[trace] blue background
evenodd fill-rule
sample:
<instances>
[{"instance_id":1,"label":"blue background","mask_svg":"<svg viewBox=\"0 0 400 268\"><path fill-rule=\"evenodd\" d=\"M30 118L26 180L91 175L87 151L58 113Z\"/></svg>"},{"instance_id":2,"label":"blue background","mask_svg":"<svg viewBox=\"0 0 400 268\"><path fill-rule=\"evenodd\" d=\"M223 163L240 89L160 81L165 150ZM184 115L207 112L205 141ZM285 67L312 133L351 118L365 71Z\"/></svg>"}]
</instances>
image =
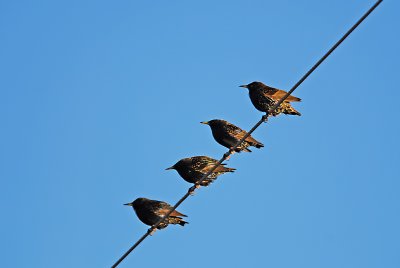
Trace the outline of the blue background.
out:
<instances>
[{"instance_id":1,"label":"blue background","mask_svg":"<svg viewBox=\"0 0 400 268\"><path fill-rule=\"evenodd\" d=\"M210 129L198 122L215 118L225 119L248 130L262 115L252 107L246 90L237 86L258 80L287 91L373 3L369 1L73 1L0 1L0 116L1 237L2 267L109 267L147 230L131 209L121 205L142 196L174 203L185 193L189 185L174 171L164 171L182 157L206 155L219 159L226 150L213 140ZM187 227L171 226L147 239L119 267L273 267L338 268L400 267L399 243L400 209L398 165L400 160L399 89L399 2L385 1L295 92L304 102L294 104L303 117L280 116L261 126L252 136L266 144L264 149L233 156L228 165L238 169L236 173L224 175L210 187L201 189L178 209L189 215Z\"/></svg>"}]
</instances>

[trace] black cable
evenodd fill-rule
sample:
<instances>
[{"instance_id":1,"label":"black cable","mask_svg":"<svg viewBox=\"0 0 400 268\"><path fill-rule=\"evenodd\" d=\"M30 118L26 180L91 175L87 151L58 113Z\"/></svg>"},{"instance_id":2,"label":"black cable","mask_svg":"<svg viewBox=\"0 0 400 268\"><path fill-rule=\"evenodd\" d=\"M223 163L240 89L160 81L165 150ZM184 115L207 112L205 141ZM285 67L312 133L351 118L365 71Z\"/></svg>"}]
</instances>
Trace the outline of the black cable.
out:
<instances>
[{"instance_id":1,"label":"black cable","mask_svg":"<svg viewBox=\"0 0 400 268\"><path fill-rule=\"evenodd\" d=\"M280 104L301 84L305 81L308 77L329 55L351 34L369 15L383 0L378 0L351 28L344 34L340 40L336 42L328 52L322 57L320 59L285 95L255 124L251 130L247 132L237 144L228 150L212 169L204 175L200 180L196 182L195 186L190 187L188 191L159 221L150 228L148 230L121 258L111 267L113 268L117 267L130 253L156 229L158 225L162 222L183 202L190 196L201 182L209 176L218 166L222 164L241 143L249 136L264 122L268 119L268 115L279 107Z\"/></svg>"}]
</instances>

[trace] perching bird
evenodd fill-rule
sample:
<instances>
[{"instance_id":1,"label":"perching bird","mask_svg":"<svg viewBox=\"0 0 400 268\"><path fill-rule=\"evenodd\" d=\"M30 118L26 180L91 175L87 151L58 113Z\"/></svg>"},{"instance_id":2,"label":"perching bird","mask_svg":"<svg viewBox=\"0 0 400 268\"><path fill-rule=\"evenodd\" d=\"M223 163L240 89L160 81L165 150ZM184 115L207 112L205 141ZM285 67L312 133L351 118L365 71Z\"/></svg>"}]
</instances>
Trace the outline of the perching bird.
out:
<instances>
[{"instance_id":1,"label":"perching bird","mask_svg":"<svg viewBox=\"0 0 400 268\"><path fill-rule=\"evenodd\" d=\"M274 106L287 92L268 86L260 82L253 82L247 85L243 85L239 86L249 89L249 94L251 101L255 107L258 111L266 112ZM292 115L301 115L301 113L296 110L291 106L290 102L298 102L302 99L290 95L271 115L275 116L281 113Z\"/></svg>"},{"instance_id":2,"label":"perching bird","mask_svg":"<svg viewBox=\"0 0 400 268\"><path fill-rule=\"evenodd\" d=\"M247 133L247 132L236 126L224 120L216 119L204 122L199 122L203 124L209 125L212 131L212 134L215 140L220 144L230 149L238 143ZM252 151L247 147L253 146L257 148L265 147L264 145L255 139L250 135L235 149L235 152L239 152L243 151L250 152Z\"/></svg>"},{"instance_id":3,"label":"perching bird","mask_svg":"<svg viewBox=\"0 0 400 268\"><path fill-rule=\"evenodd\" d=\"M167 170L175 169L184 180L190 183L195 183L199 180L218 163L218 161L209 157L205 156L196 156L182 159L172 166L166 169ZM205 179L199 184L202 186L208 186L215 179L220 175L229 172L234 172L235 168L230 168L223 166L226 164L221 164Z\"/></svg>"},{"instance_id":4,"label":"perching bird","mask_svg":"<svg viewBox=\"0 0 400 268\"><path fill-rule=\"evenodd\" d=\"M165 202L155 200L151 200L146 198L138 198L131 203L123 204L128 206L132 206L138 217L141 221L147 225L151 226L157 223L172 207L172 206ZM182 226L188 223L181 218L187 216L175 210L174 210L164 222L161 222L157 227L157 229L162 229L168 226L168 224L178 224Z\"/></svg>"}]
</instances>

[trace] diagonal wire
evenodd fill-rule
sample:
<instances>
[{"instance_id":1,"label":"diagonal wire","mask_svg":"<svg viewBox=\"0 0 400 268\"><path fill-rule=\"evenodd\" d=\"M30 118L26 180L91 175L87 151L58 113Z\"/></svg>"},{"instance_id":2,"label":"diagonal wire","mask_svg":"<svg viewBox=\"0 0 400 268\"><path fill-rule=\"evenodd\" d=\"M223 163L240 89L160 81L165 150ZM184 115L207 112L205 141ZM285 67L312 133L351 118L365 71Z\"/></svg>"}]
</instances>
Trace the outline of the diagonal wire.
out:
<instances>
[{"instance_id":1,"label":"diagonal wire","mask_svg":"<svg viewBox=\"0 0 400 268\"><path fill-rule=\"evenodd\" d=\"M318 62L314 64L304 76L277 102L275 104L247 133L247 134L243 136L241 140L236 143L233 147L229 149L210 171L205 174L201 179L197 181L195 185L189 188L188 192L155 224L147 230L147 232L120 258L118 260L112 267L113 268L117 267L132 251L150 235L156 230L160 223L164 222L175 209L181 205L194 191L199 186L201 182L209 176L213 171L225 161L243 141L255 131L262 123L267 121L269 114L277 109L282 102L301 84L305 81L308 77L329 55L351 34L370 14L383 0L378 0L344 35L343 35L341 39L334 44L331 48Z\"/></svg>"}]
</instances>

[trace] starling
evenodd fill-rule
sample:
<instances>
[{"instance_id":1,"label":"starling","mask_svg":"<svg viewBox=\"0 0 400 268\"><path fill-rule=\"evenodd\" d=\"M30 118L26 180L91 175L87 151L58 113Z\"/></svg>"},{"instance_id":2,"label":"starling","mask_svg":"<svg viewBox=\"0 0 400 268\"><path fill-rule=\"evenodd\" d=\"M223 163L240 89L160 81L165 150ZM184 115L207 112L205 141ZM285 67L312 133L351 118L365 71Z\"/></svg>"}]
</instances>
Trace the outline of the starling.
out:
<instances>
[{"instance_id":1,"label":"starling","mask_svg":"<svg viewBox=\"0 0 400 268\"><path fill-rule=\"evenodd\" d=\"M240 87L248 88L250 98L255 108L262 112L266 112L274 106L287 92L285 91L270 87L260 82L253 82L247 85L241 85ZM276 116L281 113L289 115L296 115L300 116L302 114L296 110L291 106L290 102L298 102L302 99L290 95L271 115Z\"/></svg>"},{"instance_id":2,"label":"starling","mask_svg":"<svg viewBox=\"0 0 400 268\"><path fill-rule=\"evenodd\" d=\"M218 161L209 157L205 156L195 156L191 157L182 159L172 166L166 169L167 170L175 169L184 180L190 183L195 183L199 180L218 163ZM230 168L223 166L226 164L220 164L209 176L200 183L201 186L208 186L215 179L220 175L229 172L234 172L235 168Z\"/></svg>"},{"instance_id":3,"label":"starling","mask_svg":"<svg viewBox=\"0 0 400 268\"><path fill-rule=\"evenodd\" d=\"M151 226L157 223L160 219L166 215L168 211L172 209L172 206L165 202L155 200L151 200L146 198L138 198L131 203L123 204L128 206L132 206L138 217L144 224ZM162 222L157 226L157 229L162 229L168 226L168 224L178 224L182 226L188 223L181 218L187 216L175 210L169 215L169 217Z\"/></svg>"},{"instance_id":4,"label":"starling","mask_svg":"<svg viewBox=\"0 0 400 268\"><path fill-rule=\"evenodd\" d=\"M209 125L212 131L213 136L216 141L220 144L230 149L238 143L247 133L247 132L236 126L224 120L215 119L205 122L200 122L203 124ZM264 145L255 139L250 135L235 149L235 152L240 152L242 151L251 152L251 150L247 148L251 146L258 148L264 147Z\"/></svg>"}]
</instances>

